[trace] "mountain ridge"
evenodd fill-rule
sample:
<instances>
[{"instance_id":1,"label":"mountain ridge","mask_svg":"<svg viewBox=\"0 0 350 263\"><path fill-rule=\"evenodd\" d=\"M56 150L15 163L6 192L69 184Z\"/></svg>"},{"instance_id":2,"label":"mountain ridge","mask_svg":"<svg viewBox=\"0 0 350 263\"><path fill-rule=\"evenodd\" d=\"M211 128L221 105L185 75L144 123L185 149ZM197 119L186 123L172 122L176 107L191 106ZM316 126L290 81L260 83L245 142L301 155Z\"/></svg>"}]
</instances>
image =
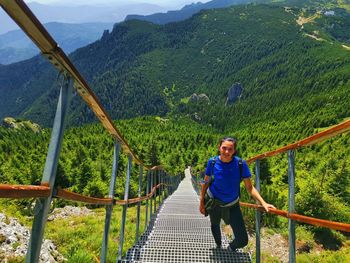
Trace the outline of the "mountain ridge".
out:
<instances>
[{"instance_id":1,"label":"mountain ridge","mask_svg":"<svg viewBox=\"0 0 350 263\"><path fill-rule=\"evenodd\" d=\"M70 53L78 48L85 46L95 41L100 38L105 30L111 30L113 23L89 23L77 24L69 23L50 22L43 25L51 35L66 53ZM28 59L40 53L39 50L25 34L22 30L14 30L1 35L0 36L0 64L9 64Z\"/></svg>"},{"instance_id":2,"label":"mountain ridge","mask_svg":"<svg viewBox=\"0 0 350 263\"><path fill-rule=\"evenodd\" d=\"M188 18L202 10L217 8L224 8L233 5L247 4L253 2L262 2L264 1L254 0L213 0L205 3L199 2L186 5L179 10L172 10L165 13L157 13L149 15L135 15L131 14L126 16L125 21L134 19L146 21L151 22L157 24L164 24L172 22L176 22L184 20Z\"/></svg>"},{"instance_id":3,"label":"mountain ridge","mask_svg":"<svg viewBox=\"0 0 350 263\"><path fill-rule=\"evenodd\" d=\"M239 116L249 109L256 122L258 112L248 105L255 105L258 98L264 99L271 109L263 108L268 111L273 111L275 107L283 107L287 97L278 95L281 91L298 100L311 92L312 82L318 82L318 74L330 74L325 71L328 66L340 72L347 62L344 50L338 49L340 45L324 28L325 19L330 19L322 16L312 24L305 24L303 29L296 22L299 16L298 9L287 12L282 6L256 5L247 5L223 9L201 11L188 20L164 25L155 25L149 22L130 20L114 26L113 30L100 40L72 53L71 58L93 88L112 118L128 118L141 115L164 115L170 112L177 114L191 114L198 113L203 121L216 125L224 116L224 111L236 112ZM21 112L14 113L46 125L52 119L54 106L48 110L50 118L43 117L42 105L54 105L56 90L46 88L46 93L39 98L35 98L21 108ZM246 87L241 100L227 108L219 106L225 103L227 90L234 82L241 82ZM54 81L54 73L41 73L38 79L24 80L17 88L22 95L23 85L29 85L33 91L40 87L50 87ZM71 120L90 121L94 119L92 113L78 101L73 101ZM199 105L186 104L180 101L194 93L206 93L212 102L210 107L203 108ZM321 42L306 36L316 31L327 42ZM346 82L345 74L340 74L335 83ZM345 59L340 65L334 58L334 53ZM293 92L300 79L303 75L303 85ZM328 80L322 80L325 84L319 89L321 93L325 91ZM216 119L211 115L213 110L222 115ZM0 77L0 90L4 90L4 79ZM320 54L327 49L330 56ZM241 126L244 122L243 118L238 118ZM8 67L3 67L2 72L8 72ZM280 99L270 100L274 96ZM253 83L250 76L255 76Z\"/></svg>"}]
</instances>

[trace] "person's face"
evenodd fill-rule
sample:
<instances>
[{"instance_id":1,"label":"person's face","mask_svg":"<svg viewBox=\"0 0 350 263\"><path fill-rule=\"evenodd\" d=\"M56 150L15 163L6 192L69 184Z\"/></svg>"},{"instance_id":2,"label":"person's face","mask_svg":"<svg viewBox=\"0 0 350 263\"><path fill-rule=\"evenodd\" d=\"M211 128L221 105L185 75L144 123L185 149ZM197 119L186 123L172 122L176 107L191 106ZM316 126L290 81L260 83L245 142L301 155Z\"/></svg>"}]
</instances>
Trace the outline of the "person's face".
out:
<instances>
[{"instance_id":1,"label":"person's face","mask_svg":"<svg viewBox=\"0 0 350 263\"><path fill-rule=\"evenodd\" d=\"M235 146L233 142L229 141L225 141L220 145L219 150L221 158L221 160L225 162L226 161L231 161L232 157L236 150L235 151Z\"/></svg>"}]
</instances>

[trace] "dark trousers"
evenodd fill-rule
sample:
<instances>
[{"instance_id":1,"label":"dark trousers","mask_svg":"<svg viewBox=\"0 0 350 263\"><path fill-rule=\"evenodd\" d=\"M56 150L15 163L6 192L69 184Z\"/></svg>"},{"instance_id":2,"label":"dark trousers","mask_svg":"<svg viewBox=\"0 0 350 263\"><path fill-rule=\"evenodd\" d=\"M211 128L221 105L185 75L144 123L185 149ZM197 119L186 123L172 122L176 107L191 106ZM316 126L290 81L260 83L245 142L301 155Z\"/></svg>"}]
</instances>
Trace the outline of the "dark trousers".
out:
<instances>
[{"instance_id":1,"label":"dark trousers","mask_svg":"<svg viewBox=\"0 0 350 263\"><path fill-rule=\"evenodd\" d=\"M230 244L230 246L233 250L237 248L242 248L248 244L248 237L239 203L238 203L230 207L224 208L217 206L209 213L211 224L211 230L216 243L219 246L221 246L221 234L220 223L223 213L228 212L229 215L228 222L224 222L230 224L234 234L234 240Z\"/></svg>"}]
</instances>

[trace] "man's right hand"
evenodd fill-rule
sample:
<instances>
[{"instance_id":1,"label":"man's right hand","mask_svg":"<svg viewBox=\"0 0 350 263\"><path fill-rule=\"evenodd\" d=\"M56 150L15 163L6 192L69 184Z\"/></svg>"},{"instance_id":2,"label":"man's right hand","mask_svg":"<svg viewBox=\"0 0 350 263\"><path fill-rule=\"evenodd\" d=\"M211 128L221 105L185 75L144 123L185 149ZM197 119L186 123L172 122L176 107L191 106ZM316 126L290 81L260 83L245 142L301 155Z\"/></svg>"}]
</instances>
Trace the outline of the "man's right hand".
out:
<instances>
[{"instance_id":1,"label":"man's right hand","mask_svg":"<svg viewBox=\"0 0 350 263\"><path fill-rule=\"evenodd\" d=\"M205 215L205 207L204 202L201 201L200 203L200 207L199 210L201 214Z\"/></svg>"}]
</instances>

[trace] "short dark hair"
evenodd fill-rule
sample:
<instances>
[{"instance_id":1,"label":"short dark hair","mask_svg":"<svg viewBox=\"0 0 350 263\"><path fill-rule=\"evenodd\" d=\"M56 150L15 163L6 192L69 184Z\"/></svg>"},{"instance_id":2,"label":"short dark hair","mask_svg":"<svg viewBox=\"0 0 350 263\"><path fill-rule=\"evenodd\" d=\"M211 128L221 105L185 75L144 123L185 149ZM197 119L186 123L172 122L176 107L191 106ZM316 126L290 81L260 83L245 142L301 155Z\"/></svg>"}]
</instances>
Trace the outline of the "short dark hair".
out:
<instances>
[{"instance_id":1,"label":"short dark hair","mask_svg":"<svg viewBox=\"0 0 350 263\"><path fill-rule=\"evenodd\" d=\"M233 142L235 151L237 147L237 139L233 137L225 137L221 139L220 138L219 145L220 146L221 146L223 142L228 141Z\"/></svg>"}]
</instances>

